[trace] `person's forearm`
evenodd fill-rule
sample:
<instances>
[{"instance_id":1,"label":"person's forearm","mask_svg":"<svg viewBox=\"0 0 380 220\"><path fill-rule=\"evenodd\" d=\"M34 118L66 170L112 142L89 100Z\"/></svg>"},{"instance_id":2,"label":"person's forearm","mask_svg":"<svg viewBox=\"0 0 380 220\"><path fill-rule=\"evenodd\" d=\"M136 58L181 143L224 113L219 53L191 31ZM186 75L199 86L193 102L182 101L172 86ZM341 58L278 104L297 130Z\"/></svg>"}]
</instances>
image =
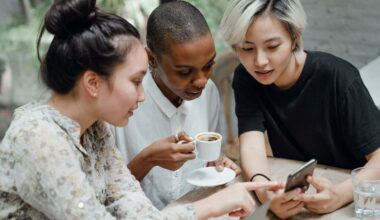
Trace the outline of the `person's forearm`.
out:
<instances>
[{"instance_id":1,"label":"person's forearm","mask_svg":"<svg viewBox=\"0 0 380 220\"><path fill-rule=\"evenodd\" d=\"M344 181L335 186L335 189L339 199L337 206L337 208L339 208L353 201L353 189L352 180L350 179L348 179Z\"/></svg>"},{"instance_id":2,"label":"person's forearm","mask_svg":"<svg viewBox=\"0 0 380 220\"><path fill-rule=\"evenodd\" d=\"M134 175L137 180L140 181L145 177L154 166L149 159L149 157L145 151L143 149L143 151L136 155L136 157L131 160L127 165L132 174L133 175Z\"/></svg>"},{"instance_id":3,"label":"person's forearm","mask_svg":"<svg viewBox=\"0 0 380 220\"><path fill-rule=\"evenodd\" d=\"M212 209L218 208L218 207L211 205L207 198L196 201L197 202L192 203L192 204L196 213L197 217L198 220L204 220L217 216L213 213L215 213L219 212Z\"/></svg>"},{"instance_id":4,"label":"person's forearm","mask_svg":"<svg viewBox=\"0 0 380 220\"><path fill-rule=\"evenodd\" d=\"M251 177L256 174L260 173L265 175L270 178L270 174L267 162L265 147L265 143L264 134L261 132L252 131L254 132L249 132L241 135L239 138L241 145L241 149L240 153L241 157L241 164L247 181L250 181ZM265 201L267 197L265 190L256 190L256 194L260 201ZM252 181L269 181L262 176L258 175Z\"/></svg>"},{"instance_id":5,"label":"person's forearm","mask_svg":"<svg viewBox=\"0 0 380 220\"><path fill-rule=\"evenodd\" d=\"M343 182L337 185L335 189L339 196L340 200L339 208L353 201L353 187L352 180L348 179ZM367 156L368 161L365 165L365 167L380 167L380 150L377 150L371 154ZM377 173L362 173L363 176L369 176L378 175ZM380 176L377 176L377 178L380 178Z\"/></svg>"}]
</instances>

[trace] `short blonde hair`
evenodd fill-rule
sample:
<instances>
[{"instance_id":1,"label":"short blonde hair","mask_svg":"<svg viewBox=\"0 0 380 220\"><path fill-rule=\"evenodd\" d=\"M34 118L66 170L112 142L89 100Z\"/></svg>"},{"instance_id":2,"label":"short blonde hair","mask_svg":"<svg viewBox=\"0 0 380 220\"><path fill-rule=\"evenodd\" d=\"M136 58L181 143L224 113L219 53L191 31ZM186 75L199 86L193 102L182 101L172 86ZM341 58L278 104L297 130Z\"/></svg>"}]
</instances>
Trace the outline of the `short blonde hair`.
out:
<instances>
[{"instance_id":1,"label":"short blonde hair","mask_svg":"<svg viewBox=\"0 0 380 220\"><path fill-rule=\"evenodd\" d=\"M302 34L306 26L306 16L302 5L299 0L232 0L228 6L223 16L220 27L221 27L221 34L230 46L235 47L239 45L244 41L246 33L249 27L254 21L257 16L264 14L270 15L276 18L284 24L284 26L288 31L291 37L292 41L296 41L295 51L303 50Z\"/></svg>"}]
</instances>

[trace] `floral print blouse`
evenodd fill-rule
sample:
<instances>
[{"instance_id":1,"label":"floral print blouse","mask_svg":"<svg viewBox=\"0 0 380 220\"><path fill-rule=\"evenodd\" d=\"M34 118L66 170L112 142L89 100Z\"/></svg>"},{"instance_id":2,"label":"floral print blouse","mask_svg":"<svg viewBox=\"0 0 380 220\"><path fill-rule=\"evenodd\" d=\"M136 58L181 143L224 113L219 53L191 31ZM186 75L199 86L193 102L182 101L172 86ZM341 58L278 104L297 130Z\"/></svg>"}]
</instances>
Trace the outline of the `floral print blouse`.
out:
<instances>
[{"instance_id":1,"label":"floral print blouse","mask_svg":"<svg viewBox=\"0 0 380 220\"><path fill-rule=\"evenodd\" d=\"M34 102L21 107L16 110L14 119L0 145L0 219L113 219L197 219L192 205L183 205L167 208L161 211L155 208L143 192L138 182L126 167L122 157L114 145L112 134L104 122L97 122L93 125L80 137L80 129L79 124L62 114L52 107L42 103Z\"/></svg>"}]
</instances>

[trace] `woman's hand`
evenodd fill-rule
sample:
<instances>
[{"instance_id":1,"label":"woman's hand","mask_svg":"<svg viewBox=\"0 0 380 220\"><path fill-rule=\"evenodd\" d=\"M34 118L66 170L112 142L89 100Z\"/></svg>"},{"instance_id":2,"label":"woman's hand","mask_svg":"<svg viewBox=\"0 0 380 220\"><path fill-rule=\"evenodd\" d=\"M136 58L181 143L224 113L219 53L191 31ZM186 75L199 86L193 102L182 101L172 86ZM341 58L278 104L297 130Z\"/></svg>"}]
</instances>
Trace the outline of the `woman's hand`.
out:
<instances>
[{"instance_id":1,"label":"woman's hand","mask_svg":"<svg viewBox=\"0 0 380 220\"><path fill-rule=\"evenodd\" d=\"M207 166L215 166L218 171L223 171L224 167L226 167L232 169L238 176L241 172L241 168L230 159L229 158L225 156L220 156L218 160L210 162L207 163Z\"/></svg>"},{"instance_id":2,"label":"woman's hand","mask_svg":"<svg viewBox=\"0 0 380 220\"><path fill-rule=\"evenodd\" d=\"M269 198L272 200L270 209L275 215L281 219L285 219L290 217L300 212L304 205L305 204L301 201L295 200L293 199L302 194L302 192L300 188L298 188L291 191L285 193L284 190L280 190L276 192L269 192Z\"/></svg>"},{"instance_id":3,"label":"woman's hand","mask_svg":"<svg viewBox=\"0 0 380 220\"><path fill-rule=\"evenodd\" d=\"M324 213L328 213L334 211L342 206L341 200L334 186L328 179L321 177L316 177L308 176L307 181L316 189L316 193L310 194L301 194L294 198L294 199L305 203L305 208L312 212L321 214Z\"/></svg>"},{"instance_id":4,"label":"woman's hand","mask_svg":"<svg viewBox=\"0 0 380 220\"><path fill-rule=\"evenodd\" d=\"M190 143L193 139L184 132L179 132L177 138L176 136L172 136L157 140L150 145L144 149L145 157L152 165L152 167L157 166L174 171L180 168L186 161L190 160L195 159L196 156L194 152L195 147L193 143ZM180 143L177 142L180 141Z\"/></svg>"},{"instance_id":5,"label":"woman's hand","mask_svg":"<svg viewBox=\"0 0 380 220\"><path fill-rule=\"evenodd\" d=\"M193 203L196 212L199 219L207 219L213 217L217 217L228 213L230 216L239 217L244 217L252 213L255 207L255 203L250 193L248 192L258 189L277 190L283 187L283 185L275 182L245 182L243 183L236 183L225 188L210 196L206 198Z\"/></svg>"}]
</instances>

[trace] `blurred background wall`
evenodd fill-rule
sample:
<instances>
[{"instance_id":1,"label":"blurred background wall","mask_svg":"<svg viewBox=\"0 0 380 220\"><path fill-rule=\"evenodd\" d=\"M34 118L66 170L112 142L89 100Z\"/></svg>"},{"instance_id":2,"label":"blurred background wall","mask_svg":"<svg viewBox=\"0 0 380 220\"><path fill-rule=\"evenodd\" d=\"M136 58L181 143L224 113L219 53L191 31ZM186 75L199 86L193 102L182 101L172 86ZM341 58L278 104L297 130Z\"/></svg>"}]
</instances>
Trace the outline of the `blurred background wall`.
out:
<instances>
[{"instance_id":1,"label":"blurred background wall","mask_svg":"<svg viewBox=\"0 0 380 220\"><path fill-rule=\"evenodd\" d=\"M0 139L9 124L14 108L34 99L48 95L49 91L44 88L39 79L38 72L38 64L35 47L37 32L44 13L52 0L0 0ZM332 53L349 61L359 69L380 55L380 0L301 0L303 4L308 17L308 26L304 34L305 48L309 50L320 50ZM158 4L159 0L97 0L98 4L106 10L120 14L136 25L144 35L145 23L148 15ZM219 54L230 49L222 40L218 32L218 25L228 0L188 0L200 9L205 16L215 37L217 48ZM43 44L46 49L52 37L46 34L43 39Z\"/></svg>"}]
</instances>

